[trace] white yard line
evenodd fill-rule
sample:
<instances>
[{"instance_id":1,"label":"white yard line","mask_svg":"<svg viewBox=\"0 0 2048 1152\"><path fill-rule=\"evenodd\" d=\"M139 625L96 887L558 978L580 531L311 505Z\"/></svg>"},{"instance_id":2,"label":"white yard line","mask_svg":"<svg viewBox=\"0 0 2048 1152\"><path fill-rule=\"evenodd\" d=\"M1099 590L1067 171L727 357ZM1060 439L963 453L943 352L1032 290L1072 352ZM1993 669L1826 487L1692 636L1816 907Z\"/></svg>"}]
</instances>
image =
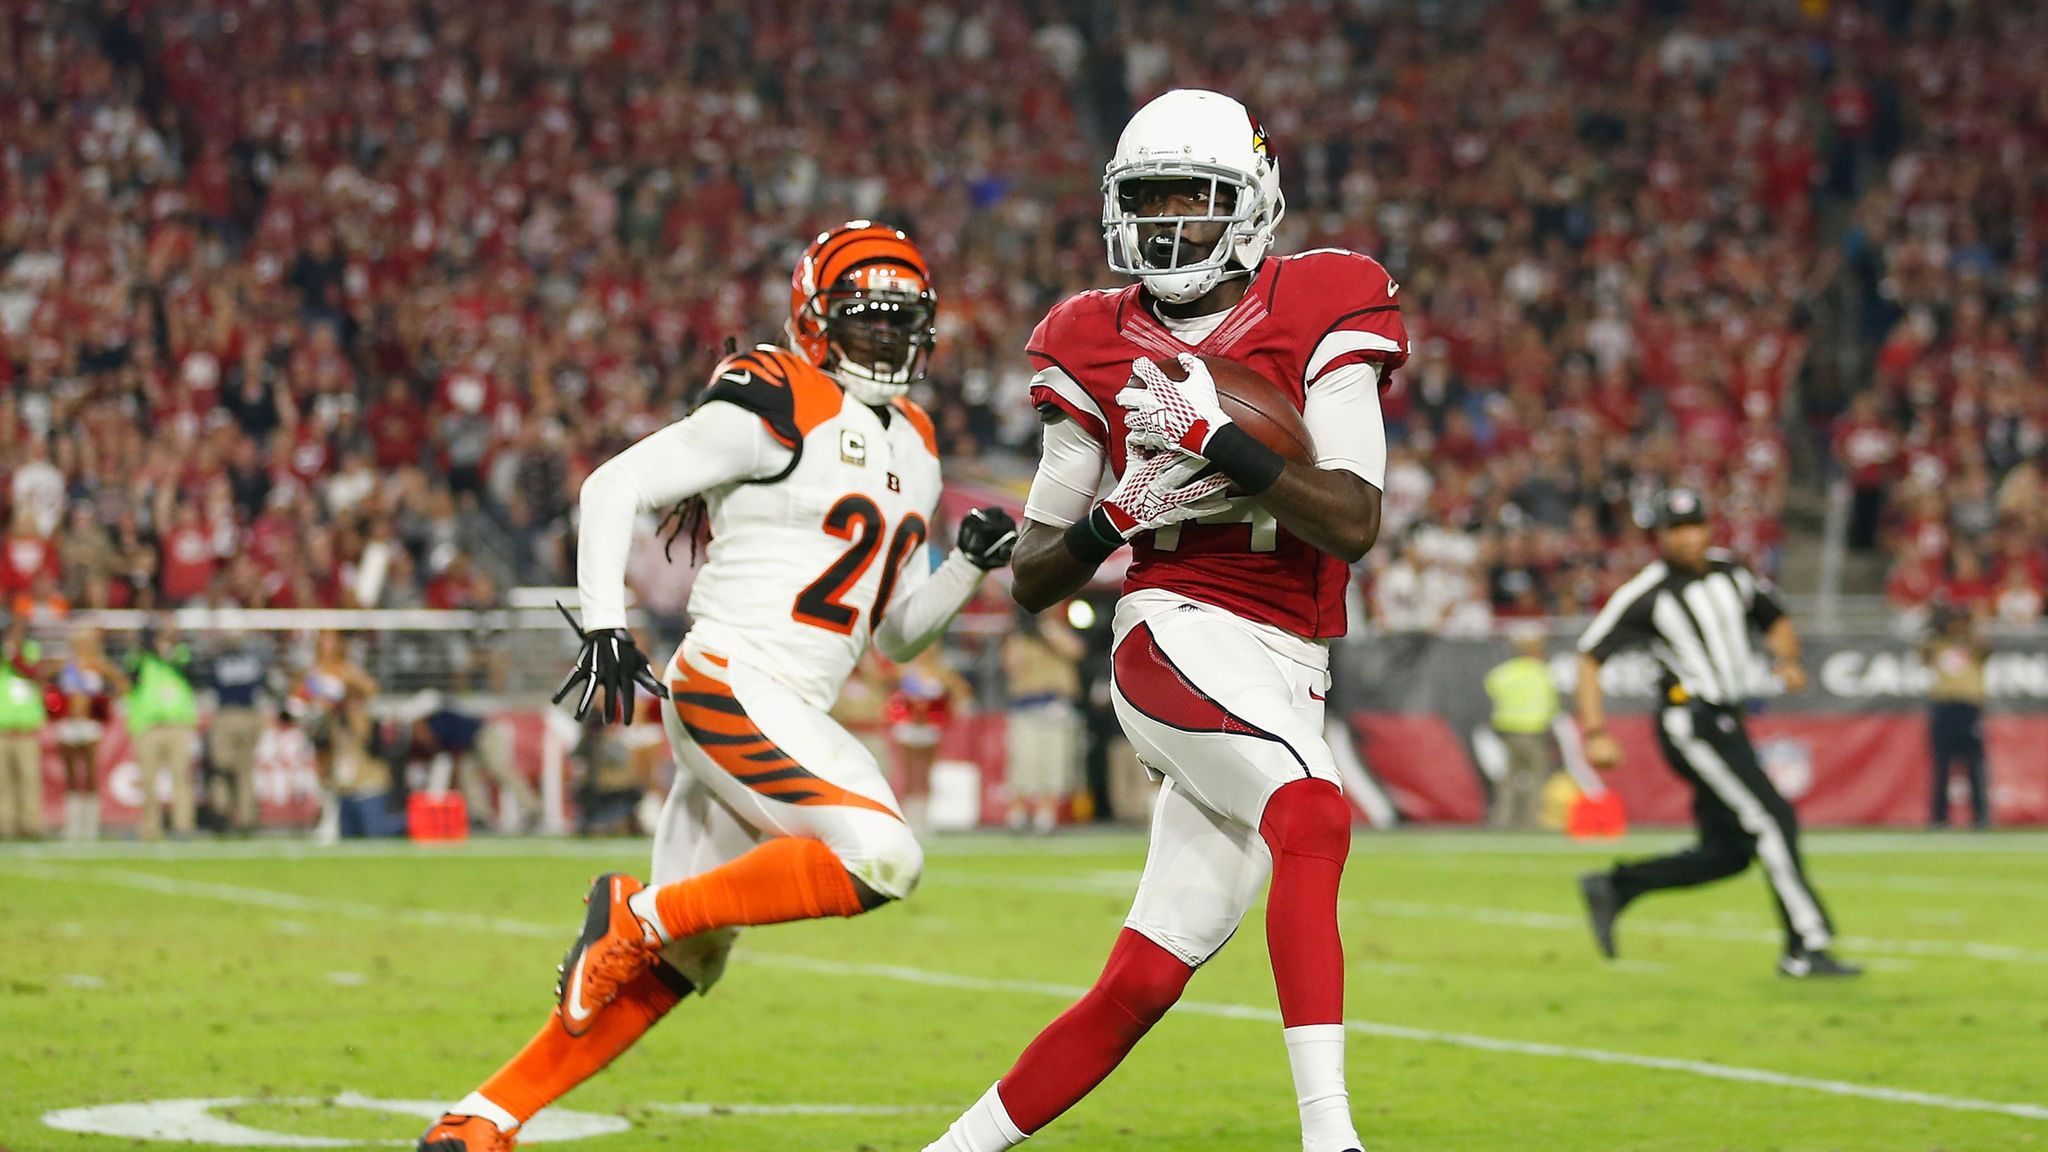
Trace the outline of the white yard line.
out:
<instances>
[{"instance_id":1,"label":"white yard line","mask_svg":"<svg viewBox=\"0 0 2048 1152\"><path fill-rule=\"evenodd\" d=\"M1831 866L1818 872L1813 879L1824 889L1861 887L1944 897L1963 895L2048 899L2048 882L1988 878L1935 876L1916 873L1859 870L1843 871ZM1413 864L1418 870L1459 872L1555 879L1565 884L1571 881L1563 872L1536 871L1528 859L1496 855L1472 855L1458 859L1438 854L1414 857ZM1381 855L1376 860L1397 861L1389 855ZM1361 871L1378 866L1369 863L1356 870ZM1635 848L1614 855L1633 855ZM2040 853L2048 861L2048 847Z\"/></svg>"},{"instance_id":2,"label":"white yard line","mask_svg":"<svg viewBox=\"0 0 2048 1152\"><path fill-rule=\"evenodd\" d=\"M1733 1065L1574 1046L1532 1042L1347 1019L1348 1031L1380 1038L1408 1040L1485 1051L1686 1073L1697 1076L1957 1111L1983 1112L2048 1121L2048 1106L1998 1102L1788 1074ZM1026 981L994 980L893 965L877 965L748 952L747 961L820 974L882 979L925 986L986 992L1008 992L1073 1000L1089 991L1085 987ZM1175 1004L1173 1012L1281 1024L1277 1009L1183 1000Z\"/></svg>"},{"instance_id":3,"label":"white yard line","mask_svg":"<svg viewBox=\"0 0 2048 1152\"><path fill-rule=\"evenodd\" d=\"M1490 925L1574 933L1587 932L1585 916L1493 907L1480 907L1405 901L1369 901L1346 906L1370 915L1433 921L1453 920ZM2048 951L1973 941L1880 938L1845 934L1836 940L1845 951L1902 957L1945 957L2027 964L2048 964ZM1693 922L1623 918L1619 930L1621 935L1649 935L1737 942L1782 943L1784 934L1775 930L1728 928Z\"/></svg>"},{"instance_id":4,"label":"white yard line","mask_svg":"<svg viewBox=\"0 0 2048 1152\"><path fill-rule=\"evenodd\" d=\"M1582 934L1588 931L1583 914L1409 901L1345 901L1346 913L1440 922L1450 920L1501 927ZM1987 942L1883 938L1846 934L1837 940L1844 949L1900 957L1940 957L2028 964L2048 964L2048 952ZM1082 895L1127 896L1135 892L1135 876L1116 871L1069 876L1009 876L957 873L928 877L922 882L944 887L967 887ZM1645 935L1747 943L1783 943L1781 931L1718 926L1702 923L1629 917L1621 922L1621 935Z\"/></svg>"},{"instance_id":5,"label":"white yard line","mask_svg":"<svg viewBox=\"0 0 2048 1152\"><path fill-rule=\"evenodd\" d=\"M785 1103L781 1104L691 1103L654 1103L645 1106L651 1110L690 1117L707 1118L734 1116L892 1116L947 1111L946 1107L930 1105L914 1106Z\"/></svg>"},{"instance_id":6,"label":"white yard line","mask_svg":"<svg viewBox=\"0 0 2048 1152\"><path fill-rule=\"evenodd\" d=\"M1860 1099L2048 1121L2048 1106L2002 1102L1794 1075L1734 1065L1419 1028L1362 1020L1349 1020L1346 1029L1364 1035L1500 1053L1640 1068ZM115 885L158 893L241 904L439 928L456 927L524 937L561 936L573 928L470 914L390 907L215 883L189 882L126 869L67 868L41 863L9 862L11 869L40 878ZM744 958L749 963L834 976L887 980L920 986L1038 996L1059 1000L1077 999L1087 988L1048 982L1001 980L902 966L854 963L748 950ZM1279 1024L1278 1011L1250 1006L1182 1000L1174 1010L1193 1015Z\"/></svg>"},{"instance_id":7,"label":"white yard line","mask_svg":"<svg viewBox=\"0 0 2048 1152\"><path fill-rule=\"evenodd\" d=\"M2008 898L2048 899L2048 883L1970 878L1949 878L1899 873L1843 872L1827 869L1815 878L1824 887L1858 887L1939 896L1969 895Z\"/></svg>"}]
</instances>

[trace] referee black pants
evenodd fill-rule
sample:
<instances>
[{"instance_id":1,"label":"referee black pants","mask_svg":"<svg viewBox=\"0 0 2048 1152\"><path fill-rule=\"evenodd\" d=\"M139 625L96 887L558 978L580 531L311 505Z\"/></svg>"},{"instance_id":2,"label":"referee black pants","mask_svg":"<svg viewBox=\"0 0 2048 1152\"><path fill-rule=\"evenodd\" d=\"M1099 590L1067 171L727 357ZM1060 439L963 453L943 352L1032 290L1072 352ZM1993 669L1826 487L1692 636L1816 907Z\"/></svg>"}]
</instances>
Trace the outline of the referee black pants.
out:
<instances>
[{"instance_id":1,"label":"referee black pants","mask_svg":"<svg viewBox=\"0 0 2048 1152\"><path fill-rule=\"evenodd\" d=\"M1694 793L1693 812L1699 835L1698 845L1671 855L1618 865L1611 876L1623 904L1652 890L1698 886L1740 873L1754 860L1761 860L1786 931L1788 952L1828 947L1833 931L1825 909L1807 881L1799 851L1796 813L1763 772L1740 712L1695 704L1662 708L1657 717L1660 741L1670 766L1689 783Z\"/></svg>"}]
</instances>

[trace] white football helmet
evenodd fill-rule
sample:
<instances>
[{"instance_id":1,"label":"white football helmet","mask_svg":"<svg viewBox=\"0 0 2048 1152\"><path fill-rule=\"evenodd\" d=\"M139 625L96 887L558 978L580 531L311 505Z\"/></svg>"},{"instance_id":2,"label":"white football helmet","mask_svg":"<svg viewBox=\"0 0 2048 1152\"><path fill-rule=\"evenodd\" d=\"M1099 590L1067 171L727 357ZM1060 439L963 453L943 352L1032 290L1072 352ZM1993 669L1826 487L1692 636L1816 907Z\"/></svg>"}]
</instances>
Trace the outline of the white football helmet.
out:
<instances>
[{"instance_id":1,"label":"white football helmet","mask_svg":"<svg viewBox=\"0 0 2048 1152\"><path fill-rule=\"evenodd\" d=\"M1240 102L1211 90L1177 89L1155 98L1136 113L1125 128L1105 172L1103 225L1112 270L1139 278L1154 297L1182 304L1201 297L1228 276L1252 274L1266 253L1285 210L1277 163L1263 128ZM1160 179L1209 181L1208 215L1139 216L1137 182ZM1190 223L1221 223L1224 236L1206 253L1190 258L1181 236ZM1158 232L1149 245L1141 236L1140 224L1172 225L1172 232ZM1223 188L1235 190L1228 210L1223 209Z\"/></svg>"}]
</instances>

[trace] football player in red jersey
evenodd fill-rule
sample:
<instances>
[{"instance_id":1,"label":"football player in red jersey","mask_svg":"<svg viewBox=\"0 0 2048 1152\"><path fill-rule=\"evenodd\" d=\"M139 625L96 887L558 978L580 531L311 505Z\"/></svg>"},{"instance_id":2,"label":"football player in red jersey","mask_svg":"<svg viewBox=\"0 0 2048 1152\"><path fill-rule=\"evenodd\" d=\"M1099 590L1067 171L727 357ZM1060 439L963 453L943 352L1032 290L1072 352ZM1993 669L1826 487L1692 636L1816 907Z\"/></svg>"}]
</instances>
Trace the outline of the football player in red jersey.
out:
<instances>
[{"instance_id":1,"label":"football player in red jersey","mask_svg":"<svg viewBox=\"0 0 2048 1152\"><path fill-rule=\"evenodd\" d=\"M1031 337L1032 397L1046 421L1043 453L1013 561L1015 598L1033 612L1075 593L1117 548L1134 550L1114 622L1113 704L1141 759L1162 777L1145 871L1131 913L1094 988L1039 1035L1006 1074L926 1152L993 1152L1019 1144L1092 1090L1178 998L1193 972L1223 946L1270 877L1266 930L1307 1152L1350 1152L1362 1146L1351 1121L1343 1070L1342 959L1335 904L1352 821L1322 724L1330 638L1343 634L1347 567L1368 552L1378 533L1386 452L1378 389L1408 355L1396 285L1373 259L1340 250L1268 255L1283 206L1276 162L1267 135L1239 102L1211 91L1179 90L1162 95L1133 116L1106 171L1104 221L1112 269L1137 279L1130 287L1082 293L1056 306ZM1290 463L1229 420L1198 353L1252 366L1297 404L1315 445L1315 464ZM1099 502L1096 484L1106 463L1118 479ZM1156 366L1175 359L1177 382Z\"/></svg>"}]
</instances>

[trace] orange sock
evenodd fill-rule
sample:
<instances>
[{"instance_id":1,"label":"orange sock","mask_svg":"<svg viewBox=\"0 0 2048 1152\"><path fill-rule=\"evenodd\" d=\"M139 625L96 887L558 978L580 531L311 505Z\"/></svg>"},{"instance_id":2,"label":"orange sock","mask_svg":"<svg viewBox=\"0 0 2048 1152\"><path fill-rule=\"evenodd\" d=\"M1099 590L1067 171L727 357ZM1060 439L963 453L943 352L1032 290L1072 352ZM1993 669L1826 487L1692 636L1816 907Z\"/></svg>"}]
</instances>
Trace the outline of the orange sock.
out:
<instances>
[{"instance_id":1,"label":"orange sock","mask_svg":"<svg viewBox=\"0 0 2048 1152\"><path fill-rule=\"evenodd\" d=\"M538 1034L479 1089L479 1094L523 1124L549 1104L600 1071L632 1045L680 1001L680 993L663 980L658 970L646 972L625 986L615 1000L601 1010L590 1031L572 1038L560 1024L557 1008Z\"/></svg>"},{"instance_id":2,"label":"orange sock","mask_svg":"<svg viewBox=\"0 0 2048 1152\"><path fill-rule=\"evenodd\" d=\"M853 880L838 857L823 842L798 836L769 839L736 859L700 875L663 885L655 892L654 903L667 939L680 939L717 928L768 924L833 916L853 916L863 911Z\"/></svg>"}]
</instances>

